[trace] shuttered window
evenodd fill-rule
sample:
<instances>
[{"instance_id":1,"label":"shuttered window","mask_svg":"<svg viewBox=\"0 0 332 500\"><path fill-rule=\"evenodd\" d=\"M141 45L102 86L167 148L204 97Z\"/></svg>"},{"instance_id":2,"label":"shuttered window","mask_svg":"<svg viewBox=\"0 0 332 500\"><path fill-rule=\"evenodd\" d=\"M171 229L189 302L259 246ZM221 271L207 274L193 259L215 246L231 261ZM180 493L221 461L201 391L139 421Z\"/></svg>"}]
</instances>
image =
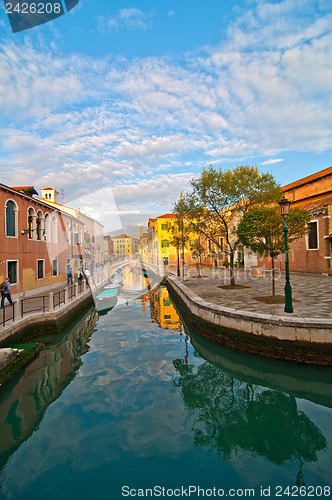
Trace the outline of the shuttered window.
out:
<instances>
[{"instance_id":1,"label":"shuttered window","mask_svg":"<svg viewBox=\"0 0 332 500\"><path fill-rule=\"evenodd\" d=\"M15 232L16 228L15 219L15 213L14 208L15 206L13 201L9 200L8 199L6 206L6 236L10 236L14 237L16 236Z\"/></svg>"}]
</instances>

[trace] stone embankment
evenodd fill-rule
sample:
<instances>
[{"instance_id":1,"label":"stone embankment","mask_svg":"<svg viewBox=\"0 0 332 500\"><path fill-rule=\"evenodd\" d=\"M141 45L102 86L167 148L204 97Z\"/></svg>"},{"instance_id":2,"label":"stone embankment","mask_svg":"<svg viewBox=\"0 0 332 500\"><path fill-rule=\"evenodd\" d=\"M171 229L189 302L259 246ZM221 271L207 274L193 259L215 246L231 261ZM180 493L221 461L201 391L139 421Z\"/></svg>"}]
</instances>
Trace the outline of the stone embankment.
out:
<instances>
[{"instance_id":1,"label":"stone embankment","mask_svg":"<svg viewBox=\"0 0 332 500\"><path fill-rule=\"evenodd\" d=\"M185 282L174 276L169 275L167 281L170 293L174 296L184 318L194 329L210 339L234 348L276 358L315 364L332 365L332 319L328 317L302 317L289 314L272 314L257 312L260 304L255 305L255 310L249 310L252 303L251 290L244 290L246 297L242 302L242 308L233 293L233 303L237 305L233 307L223 304L223 294L227 296L227 287L222 291L217 281L192 279ZM259 289L259 283L255 282L255 287ZM199 295L205 295L209 300ZM309 284L312 277L308 277ZM219 300L215 300L218 294Z\"/></svg>"},{"instance_id":2,"label":"stone embankment","mask_svg":"<svg viewBox=\"0 0 332 500\"><path fill-rule=\"evenodd\" d=\"M46 296L37 295L29 295L28 307L32 308L32 312L26 312L22 315L24 308L23 299L16 301L14 310L11 306L7 306L9 313L14 314L14 321L13 316L3 324L0 325L0 386L4 373L15 364L19 369L24 361L20 362L20 358L24 358L28 361L31 357L32 353L27 354L24 349L11 348L10 345L14 343L23 342L30 337L51 333L56 333L60 331L64 328L90 304L93 303L93 293L96 292L106 284L103 282L99 283L92 291L88 285L84 282L82 286L75 285L71 287L61 287L57 290L53 290ZM55 294L59 294L58 300L54 300ZM36 354L39 349L37 348L33 350Z\"/></svg>"}]
</instances>

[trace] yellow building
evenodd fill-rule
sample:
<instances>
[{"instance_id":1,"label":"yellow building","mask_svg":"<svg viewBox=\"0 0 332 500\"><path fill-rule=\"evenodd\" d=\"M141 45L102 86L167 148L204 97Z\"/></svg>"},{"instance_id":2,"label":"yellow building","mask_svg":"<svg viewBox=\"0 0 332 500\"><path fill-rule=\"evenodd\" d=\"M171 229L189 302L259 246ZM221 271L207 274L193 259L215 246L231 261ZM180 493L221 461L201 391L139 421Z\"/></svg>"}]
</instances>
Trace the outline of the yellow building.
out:
<instances>
[{"instance_id":1,"label":"yellow building","mask_svg":"<svg viewBox=\"0 0 332 500\"><path fill-rule=\"evenodd\" d=\"M122 234L111 238L113 242L114 255L116 260L128 258L136 257L139 249L140 243L138 238L134 237L134 235L129 236L125 234Z\"/></svg>"},{"instance_id":2,"label":"yellow building","mask_svg":"<svg viewBox=\"0 0 332 500\"><path fill-rule=\"evenodd\" d=\"M183 326L175 309L169 297L168 291L166 287L161 286L155 291L146 296L145 300L142 304L144 309L146 300L150 300L151 316L154 322L157 322L160 327L163 328L180 331L180 333L183 329Z\"/></svg>"},{"instance_id":3,"label":"yellow building","mask_svg":"<svg viewBox=\"0 0 332 500\"><path fill-rule=\"evenodd\" d=\"M154 263L158 263L162 262L164 266L176 267L178 260L178 252L180 261L184 258L186 265L193 266L198 262L197 254L194 249L194 244L198 237L193 233L189 234L188 240L184 249L184 257L182 253L182 248L178 250L174 242L174 235L171 229L176 222L177 216L170 213L159 216L154 219L150 218L148 224L150 235L150 245L151 249L150 251Z\"/></svg>"}]
</instances>

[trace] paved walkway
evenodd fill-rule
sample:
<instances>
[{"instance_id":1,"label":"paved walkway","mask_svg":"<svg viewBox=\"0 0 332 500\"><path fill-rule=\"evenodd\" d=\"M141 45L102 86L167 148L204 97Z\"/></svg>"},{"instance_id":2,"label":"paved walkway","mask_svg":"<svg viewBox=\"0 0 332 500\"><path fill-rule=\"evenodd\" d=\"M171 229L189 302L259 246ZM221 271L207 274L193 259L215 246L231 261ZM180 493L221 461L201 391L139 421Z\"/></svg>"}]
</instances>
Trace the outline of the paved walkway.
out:
<instances>
[{"instance_id":1,"label":"paved walkway","mask_svg":"<svg viewBox=\"0 0 332 500\"><path fill-rule=\"evenodd\" d=\"M278 304L268 304L258 301L257 297L272 296L271 272L266 270L261 277L250 277L250 271L239 270L235 274L236 283L243 286L234 289L225 286L230 284L229 271L222 268L204 268L202 278L197 278L195 269L189 269L185 278L184 284L202 298L210 302L243 311L258 312L268 314L307 318L321 318L332 319L332 276L312 275L292 272L290 277L293 295L293 313L284 313L284 303ZM276 295L284 296L285 274L277 272L276 281Z\"/></svg>"}]
</instances>

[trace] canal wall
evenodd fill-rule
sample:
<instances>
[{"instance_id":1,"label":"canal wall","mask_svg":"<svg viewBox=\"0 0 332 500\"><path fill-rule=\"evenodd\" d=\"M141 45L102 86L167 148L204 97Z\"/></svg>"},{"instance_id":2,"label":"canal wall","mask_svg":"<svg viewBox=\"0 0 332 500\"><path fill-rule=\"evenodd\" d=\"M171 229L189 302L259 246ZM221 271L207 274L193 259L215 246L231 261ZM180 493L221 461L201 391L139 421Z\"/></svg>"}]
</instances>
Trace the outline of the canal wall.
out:
<instances>
[{"instance_id":1,"label":"canal wall","mask_svg":"<svg viewBox=\"0 0 332 500\"><path fill-rule=\"evenodd\" d=\"M5 326L0 327L0 347L19 340L24 340L29 337L49 333L56 333L60 331L64 328L93 301L93 296L90 289L87 290L71 300L59 306L56 310L43 312L39 311L28 313L12 322L8 322Z\"/></svg>"},{"instance_id":2,"label":"canal wall","mask_svg":"<svg viewBox=\"0 0 332 500\"><path fill-rule=\"evenodd\" d=\"M237 349L275 358L307 363L332 366L332 325L330 319L319 319L277 316L252 312L241 311L208 302L187 287L176 277L168 276L166 282L171 295L175 297L175 301L188 323L204 336L210 339Z\"/></svg>"}]
</instances>

